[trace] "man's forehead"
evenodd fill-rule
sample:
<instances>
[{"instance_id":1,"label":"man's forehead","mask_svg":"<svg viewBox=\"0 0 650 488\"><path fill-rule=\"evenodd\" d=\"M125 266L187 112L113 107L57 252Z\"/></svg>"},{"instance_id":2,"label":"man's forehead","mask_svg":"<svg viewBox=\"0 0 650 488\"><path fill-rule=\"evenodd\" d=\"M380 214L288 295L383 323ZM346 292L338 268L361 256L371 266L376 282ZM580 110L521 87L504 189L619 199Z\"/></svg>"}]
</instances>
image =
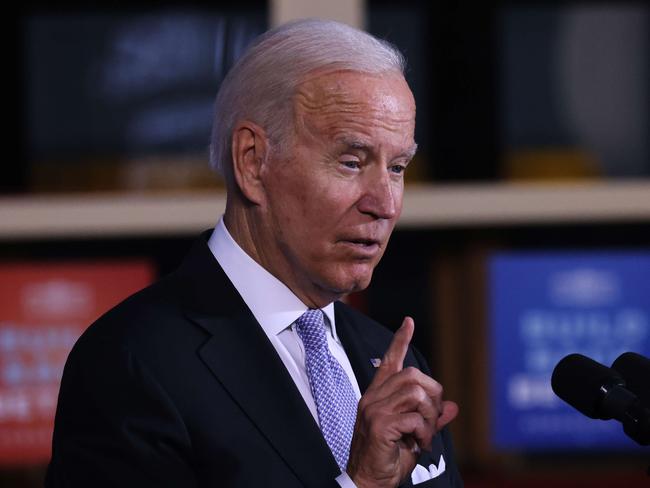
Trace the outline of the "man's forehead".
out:
<instances>
[{"instance_id":1,"label":"man's forehead","mask_svg":"<svg viewBox=\"0 0 650 488\"><path fill-rule=\"evenodd\" d=\"M309 77L298 86L295 97L296 109L305 112L335 110L340 106L344 106L345 110L366 109L370 108L397 114L402 112L406 117L415 111L415 103L411 92L401 73L397 72L390 72L378 74L342 70L325 73L316 73Z\"/></svg>"}]
</instances>

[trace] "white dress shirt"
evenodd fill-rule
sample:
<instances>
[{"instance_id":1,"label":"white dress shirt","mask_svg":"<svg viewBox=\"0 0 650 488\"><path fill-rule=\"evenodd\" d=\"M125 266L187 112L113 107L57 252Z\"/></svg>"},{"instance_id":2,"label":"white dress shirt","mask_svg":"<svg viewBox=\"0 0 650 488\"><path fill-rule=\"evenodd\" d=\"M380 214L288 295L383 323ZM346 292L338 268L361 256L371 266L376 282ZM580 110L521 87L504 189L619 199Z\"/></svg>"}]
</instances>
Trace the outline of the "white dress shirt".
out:
<instances>
[{"instance_id":1,"label":"white dress shirt","mask_svg":"<svg viewBox=\"0 0 650 488\"><path fill-rule=\"evenodd\" d=\"M251 311L280 357L316 422L318 423L318 414L306 371L304 346L297 332L295 322L308 308L289 288L250 257L234 240L226 228L222 218L217 225L208 242L208 246L227 276ZM359 386L347 356L337 334L334 313L334 305L331 303L322 308L325 318L327 342L331 353L339 362L349 378L358 400L361 396ZM335 480L344 488L355 486L347 474L343 473Z\"/></svg>"}]
</instances>

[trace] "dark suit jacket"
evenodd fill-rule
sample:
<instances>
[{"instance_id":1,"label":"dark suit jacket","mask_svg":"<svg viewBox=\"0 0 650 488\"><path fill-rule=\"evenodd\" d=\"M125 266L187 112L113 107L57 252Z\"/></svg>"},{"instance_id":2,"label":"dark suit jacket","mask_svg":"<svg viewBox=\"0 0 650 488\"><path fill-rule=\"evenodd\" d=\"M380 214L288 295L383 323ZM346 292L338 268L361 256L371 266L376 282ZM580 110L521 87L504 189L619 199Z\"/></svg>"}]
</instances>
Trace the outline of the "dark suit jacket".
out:
<instances>
[{"instance_id":1,"label":"dark suit jacket","mask_svg":"<svg viewBox=\"0 0 650 488\"><path fill-rule=\"evenodd\" d=\"M74 347L65 365L56 416L52 458L46 480L46 487L303 487L336 487L335 477L341 474L318 427L286 369L257 322L212 255L203 236L176 272L124 301L89 327ZM335 303L337 329L363 393L375 373L369 359L382 356L391 339L391 332L341 303ZM421 464L436 463L443 452L447 468L442 476L418 486L435 487L461 486L446 430L434 437L432 454L423 454ZM405 361L426 371L425 362L412 350Z\"/></svg>"}]
</instances>

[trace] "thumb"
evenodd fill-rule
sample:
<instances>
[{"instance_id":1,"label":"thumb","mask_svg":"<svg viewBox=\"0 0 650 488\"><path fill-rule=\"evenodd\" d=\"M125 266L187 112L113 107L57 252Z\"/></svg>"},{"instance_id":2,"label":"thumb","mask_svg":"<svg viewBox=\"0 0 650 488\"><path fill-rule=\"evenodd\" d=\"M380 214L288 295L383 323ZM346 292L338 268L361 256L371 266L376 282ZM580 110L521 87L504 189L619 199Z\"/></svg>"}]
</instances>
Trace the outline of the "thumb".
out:
<instances>
[{"instance_id":1,"label":"thumb","mask_svg":"<svg viewBox=\"0 0 650 488\"><path fill-rule=\"evenodd\" d=\"M446 400L442 402L442 410L436 422L436 430L439 431L445 426L449 423L458 415L459 409L458 405L455 402Z\"/></svg>"}]
</instances>

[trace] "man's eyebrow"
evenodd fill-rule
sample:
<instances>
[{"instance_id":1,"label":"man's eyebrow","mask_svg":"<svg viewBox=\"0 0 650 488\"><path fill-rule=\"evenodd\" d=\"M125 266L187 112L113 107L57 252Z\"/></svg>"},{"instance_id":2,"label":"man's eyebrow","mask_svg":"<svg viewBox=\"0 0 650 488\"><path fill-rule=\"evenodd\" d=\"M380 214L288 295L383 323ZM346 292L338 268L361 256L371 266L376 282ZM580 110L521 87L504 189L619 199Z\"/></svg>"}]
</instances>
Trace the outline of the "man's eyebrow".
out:
<instances>
[{"instance_id":1,"label":"man's eyebrow","mask_svg":"<svg viewBox=\"0 0 650 488\"><path fill-rule=\"evenodd\" d=\"M358 139L353 139L345 137L336 140L336 142L347 147L347 148L369 152L372 152L374 148L372 144L366 143L365 141ZM412 146L405 151L399 154L397 157L405 157L411 159L415 156L418 146L416 142Z\"/></svg>"},{"instance_id":2,"label":"man's eyebrow","mask_svg":"<svg viewBox=\"0 0 650 488\"><path fill-rule=\"evenodd\" d=\"M415 155L417 151L418 146L415 142L409 149L400 155L401 156L409 158L407 159L412 159Z\"/></svg>"},{"instance_id":3,"label":"man's eyebrow","mask_svg":"<svg viewBox=\"0 0 650 488\"><path fill-rule=\"evenodd\" d=\"M354 139L347 137L336 138L336 142L341 145L351 149L362 150L369 152L373 149L372 145L362 140L358 139Z\"/></svg>"}]
</instances>

